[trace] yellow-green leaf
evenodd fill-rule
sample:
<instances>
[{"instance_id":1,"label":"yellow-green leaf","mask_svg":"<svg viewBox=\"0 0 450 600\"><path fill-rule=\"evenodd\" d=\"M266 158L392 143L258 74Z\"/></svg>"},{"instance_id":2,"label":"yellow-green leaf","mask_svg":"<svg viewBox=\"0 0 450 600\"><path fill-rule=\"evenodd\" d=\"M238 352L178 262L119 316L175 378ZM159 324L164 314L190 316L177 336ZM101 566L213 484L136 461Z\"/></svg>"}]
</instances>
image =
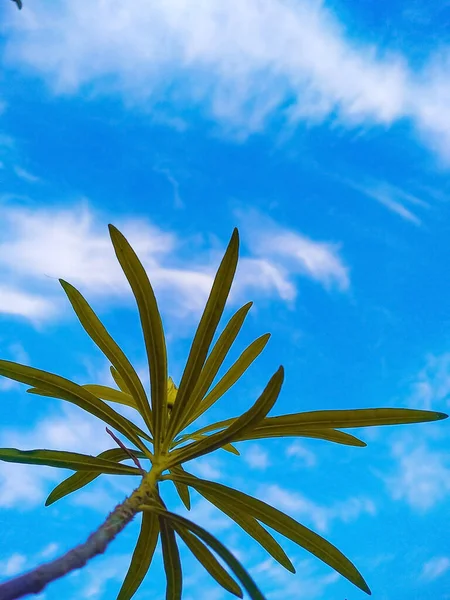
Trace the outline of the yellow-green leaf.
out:
<instances>
[{"instance_id":1,"label":"yellow-green leaf","mask_svg":"<svg viewBox=\"0 0 450 600\"><path fill-rule=\"evenodd\" d=\"M205 492L210 496L218 499L220 503L232 509L247 513L301 546L327 564L362 590L369 594L370 590L362 576L350 560L345 557L339 550L328 541L282 512L259 500L241 492L220 484L190 476L177 476L177 480L193 487L201 494Z\"/></svg>"},{"instance_id":2,"label":"yellow-green leaf","mask_svg":"<svg viewBox=\"0 0 450 600\"><path fill-rule=\"evenodd\" d=\"M116 369L111 364L110 369L111 375L116 384L121 391L127 394L131 394L130 390L129 389L124 380Z\"/></svg>"},{"instance_id":3,"label":"yellow-green leaf","mask_svg":"<svg viewBox=\"0 0 450 600\"><path fill-rule=\"evenodd\" d=\"M141 475L141 472L135 467L119 464L105 459L73 452L41 449L27 451L23 451L13 448L0 448L0 460L15 463L40 465L77 470L96 471L100 473L113 474Z\"/></svg>"},{"instance_id":4,"label":"yellow-green leaf","mask_svg":"<svg viewBox=\"0 0 450 600\"><path fill-rule=\"evenodd\" d=\"M169 461L167 466L170 467L214 451L228 443L245 431L250 430L260 421L262 420L271 409L276 401L280 392L284 377L284 370L281 366L276 373L271 378L266 387L254 405L237 419L226 429L218 433L214 434L203 440L197 441L182 448L171 452Z\"/></svg>"},{"instance_id":5,"label":"yellow-green leaf","mask_svg":"<svg viewBox=\"0 0 450 600\"><path fill-rule=\"evenodd\" d=\"M135 400L137 408L142 416L149 430L152 431L152 422L151 413L146 394L142 384L136 372L127 357L119 346L108 332L96 314L82 295L77 289L67 282L61 279L60 282L82 326L91 338L116 369L125 382L126 385Z\"/></svg>"},{"instance_id":6,"label":"yellow-green leaf","mask_svg":"<svg viewBox=\"0 0 450 600\"><path fill-rule=\"evenodd\" d=\"M173 513L161 510L152 506L145 506L141 507L145 510L155 511L158 514L164 514L165 519L170 519L173 523L193 533L209 546L228 566L242 584L250 596L251 600L266 600L254 581L241 564L227 549L223 544L212 535L204 529L191 521Z\"/></svg>"},{"instance_id":7,"label":"yellow-green leaf","mask_svg":"<svg viewBox=\"0 0 450 600\"><path fill-rule=\"evenodd\" d=\"M55 392L51 393L35 387L27 389L27 393L40 396L66 400L63 394ZM151 442L153 442L153 438L146 433L135 424L124 417L128 425L138 436ZM86 385L79 386L89 392L90 384ZM97 399L99 397L94 394Z\"/></svg>"},{"instance_id":8,"label":"yellow-green leaf","mask_svg":"<svg viewBox=\"0 0 450 600\"><path fill-rule=\"evenodd\" d=\"M99 418L114 428L125 436L149 457L149 451L140 439L136 433L136 427L127 419L115 411L108 405L80 386L69 380L54 374L6 360L0 360L0 375L32 386L50 394L54 397L68 401Z\"/></svg>"},{"instance_id":9,"label":"yellow-green leaf","mask_svg":"<svg viewBox=\"0 0 450 600\"><path fill-rule=\"evenodd\" d=\"M170 411L171 409L172 411L177 395L178 389L173 380L170 376L168 379L167 400L167 405Z\"/></svg>"},{"instance_id":10,"label":"yellow-green leaf","mask_svg":"<svg viewBox=\"0 0 450 600\"><path fill-rule=\"evenodd\" d=\"M447 418L446 414L433 411L411 409L395 408L374 408L370 409L332 410L313 411L291 414L265 419L264 426L273 425L281 426L286 425L300 425L305 428L319 429L324 428L348 428L418 423L441 420Z\"/></svg>"},{"instance_id":11,"label":"yellow-green leaf","mask_svg":"<svg viewBox=\"0 0 450 600\"><path fill-rule=\"evenodd\" d=\"M180 498L187 510L190 511L191 507L191 504L189 488L187 485L174 481L174 484ZM183 475L185 472L182 466L178 465L170 469L170 473L177 474L177 473Z\"/></svg>"},{"instance_id":12,"label":"yellow-green leaf","mask_svg":"<svg viewBox=\"0 0 450 600\"><path fill-rule=\"evenodd\" d=\"M161 536L163 560L167 583L166 594L166 600L181 600L182 590L182 574L180 557L173 527L170 521L166 516L168 513L162 511L158 513L159 515L159 524Z\"/></svg>"},{"instance_id":13,"label":"yellow-green leaf","mask_svg":"<svg viewBox=\"0 0 450 600\"><path fill-rule=\"evenodd\" d=\"M298 437L315 438L345 445L360 447L367 447L366 443L353 435L337 430L329 428L317 429L311 429L305 428L301 425L279 425L265 424L263 420L261 425L246 433L233 441L240 441L260 439L265 439L279 437Z\"/></svg>"},{"instance_id":14,"label":"yellow-green leaf","mask_svg":"<svg viewBox=\"0 0 450 600\"><path fill-rule=\"evenodd\" d=\"M207 356L208 352L226 303L237 266L239 246L239 238L237 229L235 229L218 270L204 311L195 335L181 380L175 405L171 415L167 433L167 445L169 445L173 438L179 431L187 415L186 408L189 399L196 385Z\"/></svg>"},{"instance_id":15,"label":"yellow-green leaf","mask_svg":"<svg viewBox=\"0 0 450 600\"><path fill-rule=\"evenodd\" d=\"M295 573L295 568L283 549L270 533L262 527L256 519L245 512L240 511L228 504L221 503L217 498L203 491L203 496L233 520L248 534L256 541L280 564L290 572Z\"/></svg>"},{"instance_id":16,"label":"yellow-green leaf","mask_svg":"<svg viewBox=\"0 0 450 600\"><path fill-rule=\"evenodd\" d=\"M82 471L74 474L64 480L54 488L47 498L44 506L49 506L58 500L84 487L101 475L101 473L97 471ZM103 452L98 455L98 458L100 458L118 462L124 460L129 459L129 455L121 448L114 448ZM130 449L137 458L146 458L142 452ZM177 484L181 485L185 484Z\"/></svg>"},{"instance_id":17,"label":"yellow-green leaf","mask_svg":"<svg viewBox=\"0 0 450 600\"><path fill-rule=\"evenodd\" d=\"M81 387L89 391L100 399L117 403L131 407L137 409L136 403L134 399L131 395L115 389L108 386L93 384L85 384Z\"/></svg>"},{"instance_id":18,"label":"yellow-green leaf","mask_svg":"<svg viewBox=\"0 0 450 600\"><path fill-rule=\"evenodd\" d=\"M157 543L159 534L159 524L158 517L153 513L146 511L142 512L142 519L139 537L135 548L127 574L118 595L117 600L130 600L140 586L147 573L152 561Z\"/></svg>"},{"instance_id":19,"label":"yellow-green leaf","mask_svg":"<svg viewBox=\"0 0 450 600\"><path fill-rule=\"evenodd\" d=\"M238 310L231 318L216 342L207 358L198 378L193 390L186 402L185 411L185 416L179 429L181 430L191 422L192 415L196 413L200 403L213 382L229 351L237 336L253 303L249 302Z\"/></svg>"},{"instance_id":20,"label":"yellow-green leaf","mask_svg":"<svg viewBox=\"0 0 450 600\"><path fill-rule=\"evenodd\" d=\"M220 564L204 543L184 528L176 525L175 529L177 533L181 538L192 553L216 582L232 594L240 598L244 598L240 587Z\"/></svg>"},{"instance_id":21,"label":"yellow-green leaf","mask_svg":"<svg viewBox=\"0 0 450 600\"><path fill-rule=\"evenodd\" d=\"M155 454L159 451L161 441L165 431L167 415L167 356L165 338L160 314L154 292L144 268L136 254L124 236L114 226L109 225L110 234L116 255L133 292L135 297L140 317L150 372L153 431Z\"/></svg>"},{"instance_id":22,"label":"yellow-green leaf","mask_svg":"<svg viewBox=\"0 0 450 600\"><path fill-rule=\"evenodd\" d=\"M264 349L270 337L269 333L263 335L250 344L230 368L204 398L197 410L189 421L191 423L204 413L232 387L243 375Z\"/></svg>"}]
</instances>

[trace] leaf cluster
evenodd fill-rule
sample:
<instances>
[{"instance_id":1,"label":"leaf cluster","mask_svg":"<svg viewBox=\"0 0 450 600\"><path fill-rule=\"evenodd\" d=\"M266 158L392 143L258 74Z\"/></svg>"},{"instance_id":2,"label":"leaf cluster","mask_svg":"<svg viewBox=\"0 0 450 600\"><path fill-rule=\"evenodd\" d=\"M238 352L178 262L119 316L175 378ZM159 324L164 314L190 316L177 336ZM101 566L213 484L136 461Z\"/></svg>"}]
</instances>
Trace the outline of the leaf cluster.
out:
<instances>
[{"instance_id":1,"label":"leaf cluster","mask_svg":"<svg viewBox=\"0 0 450 600\"><path fill-rule=\"evenodd\" d=\"M235 596L243 598L243 588L253 600L263 600L264 596L242 565L215 537L193 522L167 510L160 493L159 482L172 481L182 502L190 509L190 490L195 490L230 518L283 567L294 573L295 568L283 549L267 529L272 529L316 556L362 590L370 594L369 587L353 563L328 541L282 512L255 498L235 489L188 474L183 466L190 461L220 449L239 454L234 444L248 440L288 437L316 438L343 445L365 447L366 443L343 429L433 421L447 418L445 414L429 411L393 408L313 411L269 417L283 384L284 370L281 366L270 378L260 396L248 410L237 417L192 430L192 425L234 386L265 348L270 336L262 335L248 346L226 372L218 378L218 374L248 315L252 303L245 304L232 316L213 344L229 295L238 262L239 236L235 229L215 277L211 292L192 343L186 364L178 388L169 376L166 345L161 316L152 286L141 262L124 236L110 224L110 236L116 255L136 300L148 362L150 385L149 396L131 363L81 293L68 282L59 280L82 326L110 363L112 376L117 387L93 384L79 385L55 374L6 360L0 360L0 375L31 386L28 392L36 396L47 396L70 402L98 418L127 440L128 447L111 432L119 447L108 449L96 456L47 449L24 451L12 448L0 449L0 460L70 469L76 472L60 483L47 497L47 506L82 488L103 474L138 476L143 493L139 511L142 515L140 531L129 569L118 596L118 600L129 600L140 586L151 564L157 544L160 539L167 582L166 600L181 599L183 578L178 543L180 539L220 586ZM132 406L145 422L145 431L110 405ZM151 467L145 471L138 459L149 461ZM134 467L123 463L132 457Z\"/></svg>"}]
</instances>

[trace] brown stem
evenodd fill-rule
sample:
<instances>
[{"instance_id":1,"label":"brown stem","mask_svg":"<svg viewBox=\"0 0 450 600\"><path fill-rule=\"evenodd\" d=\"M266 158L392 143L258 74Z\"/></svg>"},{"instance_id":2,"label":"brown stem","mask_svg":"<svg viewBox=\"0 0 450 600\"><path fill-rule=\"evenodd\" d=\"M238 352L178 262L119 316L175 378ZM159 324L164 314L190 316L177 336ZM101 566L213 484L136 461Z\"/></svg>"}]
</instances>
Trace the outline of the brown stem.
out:
<instances>
[{"instance_id":1,"label":"brown stem","mask_svg":"<svg viewBox=\"0 0 450 600\"><path fill-rule=\"evenodd\" d=\"M84 542L58 558L20 576L14 578L0 585L0 600L14 600L29 594L36 594L42 591L47 584L73 571L82 567L92 558L105 552L106 548L133 518L143 503L151 497L151 491L155 484L154 478L150 472L138 488L122 503L117 506L109 515L103 524Z\"/></svg>"}]
</instances>

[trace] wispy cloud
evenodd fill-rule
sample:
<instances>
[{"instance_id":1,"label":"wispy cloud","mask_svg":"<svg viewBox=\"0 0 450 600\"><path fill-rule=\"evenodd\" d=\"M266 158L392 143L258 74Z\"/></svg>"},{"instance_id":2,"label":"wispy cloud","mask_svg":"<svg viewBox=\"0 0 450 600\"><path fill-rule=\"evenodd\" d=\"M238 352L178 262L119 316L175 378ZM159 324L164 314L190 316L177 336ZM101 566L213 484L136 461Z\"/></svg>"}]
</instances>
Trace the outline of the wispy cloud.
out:
<instances>
[{"instance_id":1,"label":"wispy cloud","mask_svg":"<svg viewBox=\"0 0 450 600\"><path fill-rule=\"evenodd\" d=\"M410 436L393 442L392 453L395 463L395 470L392 474L382 476L386 483L389 493L394 500L402 500L408 503L412 508L422 512L428 511L438 503L444 500L450 493L450 454L435 449L431 449L424 439Z\"/></svg>"},{"instance_id":2,"label":"wispy cloud","mask_svg":"<svg viewBox=\"0 0 450 600\"><path fill-rule=\"evenodd\" d=\"M265 450L263 446L259 444L251 444L250 446L246 447L242 455L244 460L252 470L265 470L269 467L270 463L269 453Z\"/></svg>"},{"instance_id":3,"label":"wispy cloud","mask_svg":"<svg viewBox=\"0 0 450 600\"><path fill-rule=\"evenodd\" d=\"M99 0L93 0L87 7L74 3L59 2L49 14L44 0L36 0L23 15L8 15L4 26L10 32L5 57L8 65L15 65L41 74L57 92L72 93L86 85L100 92L118 92L130 103L141 104L148 110L163 98L179 105L200 105L212 117L234 130L246 133L261 130L275 115L294 127L300 121L320 122L329 117L349 127L392 124L407 118L435 149L447 155L450 132L450 86L448 82L448 50L445 46L419 70L407 64L409 59L396 51L356 39L325 5L309 0L292 1L286 0L214 0L192 4L187 0L169 0L153 2L118 0L112 5Z\"/></svg>"},{"instance_id":4,"label":"wispy cloud","mask_svg":"<svg viewBox=\"0 0 450 600\"><path fill-rule=\"evenodd\" d=\"M0 563L0 573L2 576L9 577L13 576L23 571L25 566L27 562L27 559L25 555L18 553L13 553L8 559Z\"/></svg>"},{"instance_id":5,"label":"wispy cloud","mask_svg":"<svg viewBox=\"0 0 450 600\"><path fill-rule=\"evenodd\" d=\"M362 514L376 515L376 508L374 502L370 499L366 497L353 497L343 501L339 501L330 506L322 506L307 498L301 493L288 490L276 484L272 484L261 487L261 493L260 497L266 502L290 514L300 516L309 521L321 532L327 531L334 520L345 522L349 522L357 520Z\"/></svg>"},{"instance_id":6,"label":"wispy cloud","mask_svg":"<svg viewBox=\"0 0 450 600\"><path fill-rule=\"evenodd\" d=\"M450 569L450 557L444 556L434 557L428 561L424 564L421 576L423 580L432 581L440 577Z\"/></svg>"},{"instance_id":7,"label":"wispy cloud","mask_svg":"<svg viewBox=\"0 0 450 600\"><path fill-rule=\"evenodd\" d=\"M101 222L100 216L85 203L69 208L52 209L11 207L3 209L4 227L0 235L0 277L6 282L0 290L0 311L33 319L55 316L63 310L64 298L56 280L60 278L66 279L91 295L110 298L113 302L128 303L131 295L128 284L115 257L106 227ZM265 220L271 227L249 237L250 255L241 259L232 296L236 300L250 291L289 301L296 296L296 288L293 276L299 273L318 281L327 287L335 283L340 289L348 286L348 269L339 258L336 247L327 243L313 241L295 232L283 229L270 220ZM130 241L149 273L159 298L166 299L162 304L169 313L179 319L201 312L205 304L220 257L220 253L202 252L187 265L184 258L186 246L189 242L172 232L164 231L146 220L134 217L121 219L118 225Z\"/></svg>"},{"instance_id":8,"label":"wispy cloud","mask_svg":"<svg viewBox=\"0 0 450 600\"><path fill-rule=\"evenodd\" d=\"M268 217L254 210L249 211L237 211L236 216L241 226L245 241L252 254L274 266L281 275L287 298L295 296L296 287L292 280L296 276L305 276L314 280L328 288L336 287L343 292L350 286L349 268L340 256L340 245L336 243L314 240L299 232L280 225Z\"/></svg>"},{"instance_id":9,"label":"wispy cloud","mask_svg":"<svg viewBox=\"0 0 450 600\"><path fill-rule=\"evenodd\" d=\"M408 401L412 407L430 410L442 410L446 407L450 406L450 353L443 353L445 354L435 355L431 354L427 357L425 366L421 370L415 379L412 384L412 392Z\"/></svg>"},{"instance_id":10,"label":"wispy cloud","mask_svg":"<svg viewBox=\"0 0 450 600\"><path fill-rule=\"evenodd\" d=\"M295 441L286 448L285 454L287 458L294 459L295 464L299 463L308 468L313 467L317 464L317 457L314 453L299 442Z\"/></svg>"}]
</instances>

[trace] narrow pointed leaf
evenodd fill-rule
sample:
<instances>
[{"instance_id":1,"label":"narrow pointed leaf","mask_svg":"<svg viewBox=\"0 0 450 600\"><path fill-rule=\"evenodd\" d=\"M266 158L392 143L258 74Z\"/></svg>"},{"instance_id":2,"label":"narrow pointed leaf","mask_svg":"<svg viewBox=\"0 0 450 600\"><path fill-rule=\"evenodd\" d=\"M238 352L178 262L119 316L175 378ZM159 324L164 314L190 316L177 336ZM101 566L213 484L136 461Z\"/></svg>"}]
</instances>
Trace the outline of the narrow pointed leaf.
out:
<instances>
[{"instance_id":1,"label":"narrow pointed leaf","mask_svg":"<svg viewBox=\"0 0 450 600\"><path fill-rule=\"evenodd\" d=\"M70 476L55 487L46 499L45 506L49 506L58 500L84 487L101 475L101 473L97 471L81 471ZM121 448L113 448L99 454L97 458L118 462L129 458L128 454ZM129 449L139 458L146 458L142 452Z\"/></svg>"},{"instance_id":2,"label":"narrow pointed leaf","mask_svg":"<svg viewBox=\"0 0 450 600\"><path fill-rule=\"evenodd\" d=\"M176 476L177 480L193 487L201 494L205 492L210 496L218 499L220 503L243 512L247 513L301 546L327 564L362 590L369 594L371 593L361 574L351 562L331 543L282 512L259 500L241 492L220 484L190 476Z\"/></svg>"},{"instance_id":3,"label":"narrow pointed leaf","mask_svg":"<svg viewBox=\"0 0 450 600\"><path fill-rule=\"evenodd\" d=\"M225 504L221 502L215 497L210 495L203 491L204 497L226 514L234 521L249 535L256 541L280 564L290 572L295 573L295 568L283 549L280 545L270 533L262 527L256 519L245 512L237 510L229 504Z\"/></svg>"},{"instance_id":4,"label":"narrow pointed leaf","mask_svg":"<svg viewBox=\"0 0 450 600\"><path fill-rule=\"evenodd\" d=\"M294 425L276 426L263 424L250 431L245 433L234 441L240 441L281 437L298 437L315 438L350 446L361 447L367 447L366 443L353 435L334 429L309 429L302 426Z\"/></svg>"},{"instance_id":5,"label":"narrow pointed leaf","mask_svg":"<svg viewBox=\"0 0 450 600\"><path fill-rule=\"evenodd\" d=\"M144 268L139 259L124 236L113 226L109 225L110 236L118 259L135 297L139 313L148 360L151 386L152 417L155 452L158 452L165 429L167 416L167 356L165 338L160 314L154 292ZM125 380L127 386L129 381Z\"/></svg>"},{"instance_id":6,"label":"narrow pointed leaf","mask_svg":"<svg viewBox=\"0 0 450 600\"><path fill-rule=\"evenodd\" d=\"M159 518L159 524L161 536L163 560L167 583L166 594L166 600L181 600L182 592L182 575L181 564L178 547L176 541L174 530L172 524L166 516L168 513L161 510Z\"/></svg>"},{"instance_id":7,"label":"narrow pointed leaf","mask_svg":"<svg viewBox=\"0 0 450 600\"><path fill-rule=\"evenodd\" d=\"M102 420L124 435L140 449L148 455L148 450L136 433L136 427L127 419L115 411L108 405L80 386L69 380L54 374L6 360L0 360L0 375L7 377L16 381L30 385L50 394L54 397L71 402Z\"/></svg>"},{"instance_id":8,"label":"narrow pointed leaf","mask_svg":"<svg viewBox=\"0 0 450 600\"><path fill-rule=\"evenodd\" d=\"M152 422L151 413L146 394L141 381L130 362L122 350L108 332L96 314L82 295L77 289L67 282L61 279L60 282L82 326L91 338L115 368L125 382L135 401L138 409L150 431L152 430Z\"/></svg>"},{"instance_id":9,"label":"narrow pointed leaf","mask_svg":"<svg viewBox=\"0 0 450 600\"><path fill-rule=\"evenodd\" d=\"M226 429L207 438L188 445L178 450L172 451L170 455L172 460L169 459L168 467L179 464L213 451L223 446L231 441L247 430L253 427L266 416L273 406L277 399L284 379L284 370L281 366L276 373L271 378L266 387L254 405L237 419Z\"/></svg>"},{"instance_id":10,"label":"narrow pointed leaf","mask_svg":"<svg viewBox=\"0 0 450 600\"><path fill-rule=\"evenodd\" d=\"M82 387L86 389L99 398L103 400L109 401L117 403L131 407L137 409L136 403L134 399L131 395L115 389L108 386L93 384L84 384Z\"/></svg>"},{"instance_id":11,"label":"narrow pointed leaf","mask_svg":"<svg viewBox=\"0 0 450 600\"><path fill-rule=\"evenodd\" d=\"M264 334L247 347L236 361L204 398L194 415L189 421L190 424L203 414L233 386L243 375L264 349L270 338L270 334Z\"/></svg>"},{"instance_id":12,"label":"narrow pointed leaf","mask_svg":"<svg viewBox=\"0 0 450 600\"><path fill-rule=\"evenodd\" d=\"M140 586L147 573L152 561L157 543L159 534L159 524L158 517L153 513L147 511L143 511L139 537L135 548L127 574L118 595L117 600L130 600Z\"/></svg>"},{"instance_id":13,"label":"narrow pointed leaf","mask_svg":"<svg viewBox=\"0 0 450 600\"><path fill-rule=\"evenodd\" d=\"M64 393L58 392L59 393L53 392L51 393L35 387L27 389L27 392L33 395L37 395L45 397L49 397L59 399L67 400ZM141 429L134 423L123 417L120 415L123 419L124 418L128 425L134 432L138 436L151 442L153 442L153 438L146 433ZM82 385L81 388L85 389L89 392L89 384L86 386ZM103 406L109 406L105 405L102 401ZM99 397L94 395L95 397L97 398Z\"/></svg>"},{"instance_id":14,"label":"narrow pointed leaf","mask_svg":"<svg viewBox=\"0 0 450 600\"><path fill-rule=\"evenodd\" d=\"M117 370L111 364L110 369L111 375L114 381L120 390L124 393L132 395L129 389L124 380Z\"/></svg>"},{"instance_id":15,"label":"narrow pointed leaf","mask_svg":"<svg viewBox=\"0 0 450 600\"><path fill-rule=\"evenodd\" d=\"M175 525L175 530L192 553L216 582L229 592L239 598L243 598L243 594L240 587L220 564L204 543L184 528Z\"/></svg>"},{"instance_id":16,"label":"narrow pointed leaf","mask_svg":"<svg viewBox=\"0 0 450 600\"><path fill-rule=\"evenodd\" d=\"M178 392L177 401L172 412L167 433L168 444L172 441L173 437L178 433L186 417L186 406L189 398L193 391L205 362L211 344L226 303L237 266L239 246L239 238L237 229L235 229L216 275L209 297L194 338L186 365L181 380Z\"/></svg>"},{"instance_id":17,"label":"narrow pointed leaf","mask_svg":"<svg viewBox=\"0 0 450 600\"><path fill-rule=\"evenodd\" d=\"M197 412L200 403L213 382L229 351L237 336L253 303L249 302L238 310L230 319L211 351L202 369L192 392L186 402L185 411L185 416L179 430L181 430L190 422L191 416Z\"/></svg>"},{"instance_id":18,"label":"narrow pointed leaf","mask_svg":"<svg viewBox=\"0 0 450 600\"><path fill-rule=\"evenodd\" d=\"M372 409L332 410L314 411L290 414L266 419L264 425L298 425L307 428L317 429L320 428L348 428L416 423L434 421L445 419L448 415L438 412L433 411L399 408L376 408Z\"/></svg>"},{"instance_id":19,"label":"narrow pointed leaf","mask_svg":"<svg viewBox=\"0 0 450 600\"><path fill-rule=\"evenodd\" d=\"M165 518L170 520L175 524L190 531L198 537L210 547L227 565L244 587L252 600L266 600L254 581L241 564L227 549L220 541L204 529L191 521L173 513L162 511L149 506L143 506L143 510L154 510L159 514L164 514Z\"/></svg>"},{"instance_id":20,"label":"narrow pointed leaf","mask_svg":"<svg viewBox=\"0 0 450 600\"><path fill-rule=\"evenodd\" d=\"M191 509L191 504L189 487L185 484L174 481L174 484L181 500L188 511ZM185 472L182 466L179 465L170 469L170 473L175 474L173 475L179 474L183 475Z\"/></svg>"},{"instance_id":21,"label":"narrow pointed leaf","mask_svg":"<svg viewBox=\"0 0 450 600\"><path fill-rule=\"evenodd\" d=\"M226 445L222 446L222 449L228 452L237 456L240 456L240 453L235 446L230 443L228 444L224 444Z\"/></svg>"},{"instance_id":22,"label":"narrow pointed leaf","mask_svg":"<svg viewBox=\"0 0 450 600\"><path fill-rule=\"evenodd\" d=\"M0 460L15 463L40 465L77 470L96 471L100 473L113 474L141 475L140 471L135 467L119 464L106 459L78 453L53 450L40 449L27 451L23 451L13 448L0 448Z\"/></svg>"}]
</instances>

